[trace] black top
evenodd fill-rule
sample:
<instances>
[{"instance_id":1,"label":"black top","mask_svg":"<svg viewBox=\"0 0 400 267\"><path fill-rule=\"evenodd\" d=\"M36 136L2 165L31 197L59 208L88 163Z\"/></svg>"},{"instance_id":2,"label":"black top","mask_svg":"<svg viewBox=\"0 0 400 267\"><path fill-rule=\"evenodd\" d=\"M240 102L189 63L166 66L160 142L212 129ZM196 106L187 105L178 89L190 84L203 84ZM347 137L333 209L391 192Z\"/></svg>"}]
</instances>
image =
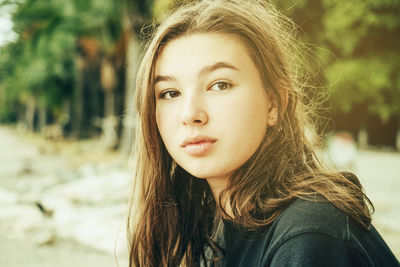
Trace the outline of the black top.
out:
<instances>
[{"instance_id":1,"label":"black top","mask_svg":"<svg viewBox=\"0 0 400 267\"><path fill-rule=\"evenodd\" d=\"M217 266L241 267L270 266L364 266L400 266L400 264L377 231L371 226L369 231L328 202L313 202L298 199L291 204L272 224L262 230L254 231L248 231L241 229L229 222L224 221L224 237L217 242L226 249L226 254Z\"/></svg>"}]
</instances>

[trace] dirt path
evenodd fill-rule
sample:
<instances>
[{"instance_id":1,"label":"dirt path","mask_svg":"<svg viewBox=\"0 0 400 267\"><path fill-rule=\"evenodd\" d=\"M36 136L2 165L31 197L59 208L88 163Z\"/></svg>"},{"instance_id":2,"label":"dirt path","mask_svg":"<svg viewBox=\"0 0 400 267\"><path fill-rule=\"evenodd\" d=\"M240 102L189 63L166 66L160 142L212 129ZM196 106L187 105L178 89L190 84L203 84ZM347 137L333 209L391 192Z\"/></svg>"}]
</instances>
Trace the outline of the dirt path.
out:
<instances>
[{"instance_id":1,"label":"dirt path","mask_svg":"<svg viewBox=\"0 0 400 267\"><path fill-rule=\"evenodd\" d=\"M384 238L398 259L400 259L400 153L396 152L386 152L370 150L368 151L359 151L357 158L354 172L358 175L367 195L375 206L375 212L373 215L373 224Z\"/></svg>"},{"instance_id":2,"label":"dirt path","mask_svg":"<svg viewBox=\"0 0 400 267\"><path fill-rule=\"evenodd\" d=\"M0 229L0 248L1 252L0 257L0 266L9 267L73 267L89 267L93 266L100 267L107 267L118 266L113 256L78 243L72 240L60 240L50 245L40 246L28 239L12 238L13 239L4 238L4 229ZM127 266L127 262L119 262L119 266L123 267Z\"/></svg>"},{"instance_id":3,"label":"dirt path","mask_svg":"<svg viewBox=\"0 0 400 267\"><path fill-rule=\"evenodd\" d=\"M72 239L67 239L57 236L45 236L50 233L35 225L35 221L42 222L42 215L34 205L25 199L33 190L75 179L80 171L79 167L86 163L94 164L104 161L115 161L116 156L102 151L94 144L89 142L78 144L71 142L67 143L45 141L33 135L18 132L12 128L0 126L0 256L0 266L9 267L68 267L72 266L77 267L98 266L96 267L127 266L127 258L119 258L118 264L112 252L108 253L83 244Z\"/></svg>"}]
</instances>

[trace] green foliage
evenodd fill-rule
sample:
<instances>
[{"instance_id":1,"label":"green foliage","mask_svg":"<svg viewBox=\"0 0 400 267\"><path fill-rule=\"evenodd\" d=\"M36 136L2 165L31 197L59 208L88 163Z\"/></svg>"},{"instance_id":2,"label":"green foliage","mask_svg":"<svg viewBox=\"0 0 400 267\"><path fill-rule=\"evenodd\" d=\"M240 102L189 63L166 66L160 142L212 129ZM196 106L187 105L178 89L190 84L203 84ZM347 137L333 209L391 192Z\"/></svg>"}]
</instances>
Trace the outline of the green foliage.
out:
<instances>
[{"instance_id":1,"label":"green foliage","mask_svg":"<svg viewBox=\"0 0 400 267\"><path fill-rule=\"evenodd\" d=\"M76 59L81 53L78 48L80 38L85 37L95 39L100 44L102 53L107 54L112 53L115 43L122 34L121 19L123 1L109 1L93 0L89 1L67 0L37 0L15 1L8 0L2 4L13 4L17 6L16 10L12 15L15 30L19 35L17 41L1 48L0 62L2 63L0 69L0 83L4 90L2 110L8 109L13 100L24 104L30 98L35 98L39 104L58 114L63 100L72 95L77 85L72 82L76 80L74 68ZM73 85L67 88L65 84Z\"/></svg>"},{"instance_id":2,"label":"green foliage","mask_svg":"<svg viewBox=\"0 0 400 267\"><path fill-rule=\"evenodd\" d=\"M325 62L326 74L321 74L321 80L325 80L330 92L332 109L349 113L356 104L362 104L368 107L368 112L380 115L384 120L392 115L400 114L400 60L399 50L400 44L400 2L396 0L318 0L314 1L281 0L275 1L282 11L295 20L302 30L300 37L306 42L322 48L316 51Z\"/></svg>"},{"instance_id":3,"label":"green foliage","mask_svg":"<svg viewBox=\"0 0 400 267\"><path fill-rule=\"evenodd\" d=\"M350 111L352 106L357 103L366 104L369 112L380 115L382 119L387 119L392 115L400 114L399 82L400 62L400 56L398 52L400 45L400 2L384 0L378 1L354 1L324 0L327 11L323 21L326 36L326 42L329 46L338 56L338 60L330 65L327 72L328 79L332 84L332 101L335 108L344 112Z\"/></svg>"},{"instance_id":4,"label":"green foliage","mask_svg":"<svg viewBox=\"0 0 400 267\"><path fill-rule=\"evenodd\" d=\"M359 103L368 103L368 110L372 113L380 114L382 118L386 119L393 114L399 114L400 111L399 84L400 79L397 74L399 66L395 64L399 59L399 55L393 55L387 58L383 57L360 58L337 61L328 67L327 76L332 83L332 101L338 109L345 113L350 111L353 105Z\"/></svg>"},{"instance_id":5,"label":"green foliage","mask_svg":"<svg viewBox=\"0 0 400 267\"><path fill-rule=\"evenodd\" d=\"M366 40L375 41L371 46L380 41L377 37L384 37L383 35L387 33L392 34L393 40L399 42L398 36L396 39L396 30L398 32L400 25L400 20L398 15L400 11L400 4L395 1L369 1L359 0L353 1L331 0L324 0L326 12L323 21L324 31L327 41L340 51L341 55L350 57L358 53L357 49L362 49ZM377 51L371 51L373 54ZM376 40L369 40L372 38Z\"/></svg>"}]
</instances>

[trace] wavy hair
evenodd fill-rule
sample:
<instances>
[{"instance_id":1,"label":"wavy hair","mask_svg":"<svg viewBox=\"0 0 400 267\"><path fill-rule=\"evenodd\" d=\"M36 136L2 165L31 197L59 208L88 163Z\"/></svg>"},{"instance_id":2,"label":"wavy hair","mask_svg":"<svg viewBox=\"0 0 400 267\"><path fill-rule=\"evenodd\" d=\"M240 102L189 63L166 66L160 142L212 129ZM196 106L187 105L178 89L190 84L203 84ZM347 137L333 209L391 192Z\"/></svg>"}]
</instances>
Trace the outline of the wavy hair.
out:
<instances>
[{"instance_id":1,"label":"wavy hair","mask_svg":"<svg viewBox=\"0 0 400 267\"><path fill-rule=\"evenodd\" d=\"M339 173L330 171L321 164L316 153L314 140L311 136L313 125L310 121L310 108L304 104L305 91L309 88L302 77L299 48L294 39L296 27L269 3L259 0L216 0L212 1L196 1L179 7L166 18L152 35L148 43L137 75L136 94L136 107L138 118L134 151L136 164L128 227L130 247L130 266L197 266L201 260L206 264L206 246L214 252L212 257L215 261L221 250L212 239L222 218L229 220L249 229L255 229L272 223L286 207L297 198L313 199L330 202L352 218L366 227L370 225L372 205L364 193L357 177L350 173ZM219 199L215 200L205 180L194 177L177 165L166 150L157 128L155 116L154 67L160 49L173 39L196 33L220 33L234 35L245 45L260 74L265 90L278 103L278 124L267 132L260 146L247 162L233 173L227 187L221 193ZM228 200L234 216L229 216L224 209Z\"/></svg>"}]
</instances>

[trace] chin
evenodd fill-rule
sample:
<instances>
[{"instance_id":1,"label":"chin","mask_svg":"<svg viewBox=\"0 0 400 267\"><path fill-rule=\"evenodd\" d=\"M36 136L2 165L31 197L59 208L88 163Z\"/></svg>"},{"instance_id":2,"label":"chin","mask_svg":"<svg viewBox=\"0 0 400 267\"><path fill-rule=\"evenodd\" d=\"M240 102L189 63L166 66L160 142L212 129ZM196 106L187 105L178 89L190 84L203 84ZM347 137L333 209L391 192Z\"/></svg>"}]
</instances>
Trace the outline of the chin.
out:
<instances>
[{"instance_id":1,"label":"chin","mask_svg":"<svg viewBox=\"0 0 400 267\"><path fill-rule=\"evenodd\" d=\"M192 170L184 169L193 176L200 179L205 179L209 177L210 177L210 174L208 172L200 171Z\"/></svg>"},{"instance_id":2,"label":"chin","mask_svg":"<svg viewBox=\"0 0 400 267\"><path fill-rule=\"evenodd\" d=\"M215 161L206 160L200 160L202 161L197 160L185 161L184 160L180 161L177 158L176 162L178 163L180 167L193 176L197 178L204 179L212 178L223 177L229 176L232 172L231 166L225 166L222 164L215 164Z\"/></svg>"},{"instance_id":3,"label":"chin","mask_svg":"<svg viewBox=\"0 0 400 267\"><path fill-rule=\"evenodd\" d=\"M232 172L220 172L201 170L190 170L184 169L193 176L200 179L205 179L222 177L226 177Z\"/></svg>"}]
</instances>

